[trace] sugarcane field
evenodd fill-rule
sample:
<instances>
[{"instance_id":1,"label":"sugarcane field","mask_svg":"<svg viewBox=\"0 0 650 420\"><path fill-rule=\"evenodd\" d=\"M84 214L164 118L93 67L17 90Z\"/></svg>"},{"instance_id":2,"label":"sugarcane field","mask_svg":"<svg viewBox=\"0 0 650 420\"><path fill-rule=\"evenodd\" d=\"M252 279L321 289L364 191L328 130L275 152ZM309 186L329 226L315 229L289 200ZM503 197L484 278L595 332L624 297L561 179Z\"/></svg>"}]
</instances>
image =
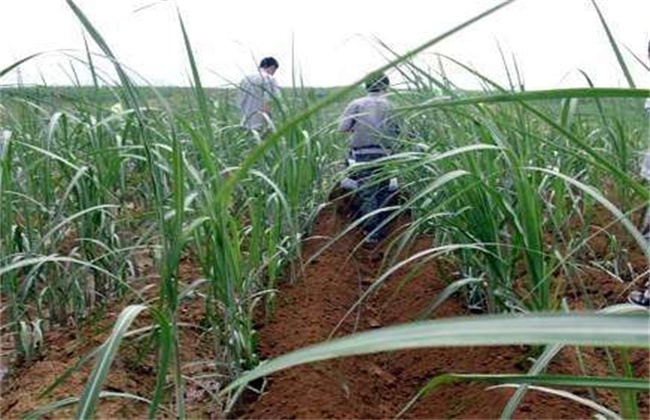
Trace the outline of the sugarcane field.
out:
<instances>
[{"instance_id":1,"label":"sugarcane field","mask_svg":"<svg viewBox=\"0 0 650 420\"><path fill-rule=\"evenodd\" d=\"M135 20L118 22L88 0L30 1L20 7L50 21L61 15L79 50L31 50L10 60L0 55L0 419L106 418L215 419L375 419L394 418L643 419L650 414L650 31L632 45L620 40L632 31L609 0L584 0L582 16L566 16L576 37L584 36L604 52L599 60L621 83L607 82L586 64L556 83L529 87L524 66L507 47L487 38L499 71L482 71L479 57L459 60L445 46L462 51L463 38L516 12L540 7L540 1L473 2L477 11L452 14L451 2L377 3L377 11L364 2L239 4L237 13L223 15L186 2L123 0L113 5ZM168 61L151 67L179 78L148 80L135 55L125 53L129 43L145 45ZM242 54L235 57L197 37L201 30L224 35ZM362 44L359 62L330 60L325 45L329 36L339 52ZM9 0L2 13L9 28L18 15L18 0ZM164 15L169 18L161 32L148 31L147 22ZM644 15L644 1L623 0L628 12ZM397 35L382 39L380 27L390 26L383 16L392 16ZM294 31L281 50L271 32ZM134 29L138 35L124 43L116 34ZM516 27L521 36L536 25L534 19ZM217 49L223 68L202 52ZM247 40L253 34L261 43L254 54ZM403 6L414 23L399 23ZM308 8L321 19L301 21ZM549 63L563 59L540 52ZM427 19L441 19L425 30Z\"/></svg>"}]
</instances>

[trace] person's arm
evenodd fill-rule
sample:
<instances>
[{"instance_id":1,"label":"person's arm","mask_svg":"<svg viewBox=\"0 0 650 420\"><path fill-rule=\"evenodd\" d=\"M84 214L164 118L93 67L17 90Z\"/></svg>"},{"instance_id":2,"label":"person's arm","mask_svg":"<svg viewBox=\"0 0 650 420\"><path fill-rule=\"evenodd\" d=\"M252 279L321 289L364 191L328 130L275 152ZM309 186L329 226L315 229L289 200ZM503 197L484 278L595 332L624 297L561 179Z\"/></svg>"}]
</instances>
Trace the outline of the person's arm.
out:
<instances>
[{"instance_id":1,"label":"person's arm","mask_svg":"<svg viewBox=\"0 0 650 420\"><path fill-rule=\"evenodd\" d=\"M397 139L400 135L402 130L401 122L393 109L392 105L388 102L380 128L380 141L382 146L390 150L394 148Z\"/></svg>"},{"instance_id":2,"label":"person's arm","mask_svg":"<svg viewBox=\"0 0 650 420\"><path fill-rule=\"evenodd\" d=\"M398 116L391 110L385 122L386 135L393 139L398 138L402 131L401 122Z\"/></svg>"},{"instance_id":3,"label":"person's arm","mask_svg":"<svg viewBox=\"0 0 650 420\"><path fill-rule=\"evenodd\" d=\"M263 76L263 83L262 85L263 91L262 112L270 116L271 102L280 98L281 91L277 82L271 75L265 74Z\"/></svg>"},{"instance_id":4,"label":"person's arm","mask_svg":"<svg viewBox=\"0 0 650 420\"><path fill-rule=\"evenodd\" d=\"M641 177L650 182L650 148L644 155L643 159L641 163L641 169L640 173Z\"/></svg>"},{"instance_id":5,"label":"person's arm","mask_svg":"<svg viewBox=\"0 0 650 420\"><path fill-rule=\"evenodd\" d=\"M242 110L243 110L244 103L247 95L249 94L250 88L247 77L244 77L240 82L238 86L237 93L237 104L241 111Z\"/></svg>"},{"instance_id":6,"label":"person's arm","mask_svg":"<svg viewBox=\"0 0 650 420\"><path fill-rule=\"evenodd\" d=\"M356 107L354 102L348 105L342 115L340 121L338 129L342 132L350 132L354 131L354 127L356 122L355 116L357 112L356 111Z\"/></svg>"},{"instance_id":7,"label":"person's arm","mask_svg":"<svg viewBox=\"0 0 650 420\"><path fill-rule=\"evenodd\" d=\"M273 77L270 78L271 84L271 91L272 95L278 98L280 98L281 94L281 90L275 78Z\"/></svg>"}]
</instances>

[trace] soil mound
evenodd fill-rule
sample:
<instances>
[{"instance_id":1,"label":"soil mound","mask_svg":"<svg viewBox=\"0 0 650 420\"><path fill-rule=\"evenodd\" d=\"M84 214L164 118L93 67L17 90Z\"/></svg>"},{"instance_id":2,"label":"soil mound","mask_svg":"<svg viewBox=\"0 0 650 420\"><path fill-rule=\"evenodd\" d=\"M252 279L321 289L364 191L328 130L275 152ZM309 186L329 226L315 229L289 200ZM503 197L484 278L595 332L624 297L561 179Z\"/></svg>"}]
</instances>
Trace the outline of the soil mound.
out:
<instances>
[{"instance_id":1,"label":"soil mound","mask_svg":"<svg viewBox=\"0 0 650 420\"><path fill-rule=\"evenodd\" d=\"M440 348L405 351L347 358L301 366L277 373L269 379L259 399L244 406L238 414L243 418L393 418L432 377L446 373L525 373L529 367L533 348L521 347ZM380 273L384 249L367 250L358 246L362 238L359 233L351 233L332 244L306 267L300 279L294 284L283 287L277 298L275 311L260 327L260 352L262 358L272 358L307 345L326 340L343 316ZM448 284L445 279L453 278L453 268L441 261L433 261L422 266L406 282L408 268L398 271L371 296L353 316L347 318L333 336L416 320L429 304ZM425 418L498 418L512 391L504 389L487 390L484 384L459 383L436 389L406 413L406 417ZM517 414L520 418L589 418L593 413L588 409L565 399L529 391ZM314 239L306 244L303 257L306 261L349 224L345 205L324 210L317 221L313 234ZM551 372L581 374L575 350L567 349L552 363ZM608 375L603 355L592 349L583 349L581 355L591 374ZM457 299L449 299L433 313L433 318L470 315ZM407 253L411 255L431 246L431 239L421 237ZM636 356L640 375L646 375L647 352L639 352ZM601 393L612 408L617 406L617 396ZM646 400L641 408L647 415L648 409ZM582 390L575 390L578 394L589 396ZM615 294L605 288L604 293Z\"/></svg>"}]
</instances>

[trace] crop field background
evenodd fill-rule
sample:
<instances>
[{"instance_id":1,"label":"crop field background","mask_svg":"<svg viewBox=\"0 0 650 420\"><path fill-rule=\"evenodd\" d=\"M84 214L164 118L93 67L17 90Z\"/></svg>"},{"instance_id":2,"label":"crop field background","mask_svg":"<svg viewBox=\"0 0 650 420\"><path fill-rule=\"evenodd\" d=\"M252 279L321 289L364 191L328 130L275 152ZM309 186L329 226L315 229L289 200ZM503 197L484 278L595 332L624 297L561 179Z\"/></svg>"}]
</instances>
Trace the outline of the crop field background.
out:
<instances>
[{"instance_id":1,"label":"crop field background","mask_svg":"<svg viewBox=\"0 0 650 420\"><path fill-rule=\"evenodd\" d=\"M261 139L240 127L234 89L204 89L186 30L187 62L194 73L190 89L139 85L84 14L70 3L90 39L114 62L115 80L98 72L89 53L87 65L95 86L11 86L0 88L0 229L2 417L213 417L509 417L602 416L606 418L647 418L649 414L649 311L624 302L628 292L642 287L649 277L650 249L638 229L650 193L637 172L641 153L649 147L648 121L642 105L650 93L630 79L630 87L525 91L516 69L507 67L512 83L502 87L467 65L448 59L444 65L459 66L482 82L483 91L466 91L416 65L416 55L454 32L445 33L403 55L387 50L384 70L405 80L389 92L403 127L394 155L384 160L378 178L399 178L399 196L390 210L391 234L377 253L360 248L364 237L347 214L350 197L337 188L345 174L346 137L335 129L346 101L362 94L360 86L322 89L299 85L284 88L273 110L275 130ZM17 62L0 70L0 79L21 66ZM421 362L424 370L406 375Z\"/></svg>"}]
</instances>

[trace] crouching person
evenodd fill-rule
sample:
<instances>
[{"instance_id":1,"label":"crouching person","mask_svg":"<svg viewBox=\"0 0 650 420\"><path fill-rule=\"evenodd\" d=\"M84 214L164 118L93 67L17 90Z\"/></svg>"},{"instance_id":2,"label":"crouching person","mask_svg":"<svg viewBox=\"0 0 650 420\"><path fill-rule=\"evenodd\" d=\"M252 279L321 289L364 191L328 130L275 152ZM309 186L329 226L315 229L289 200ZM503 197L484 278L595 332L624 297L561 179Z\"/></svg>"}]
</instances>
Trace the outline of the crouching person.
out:
<instances>
[{"instance_id":1,"label":"crouching person","mask_svg":"<svg viewBox=\"0 0 650 420\"><path fill-rule=\"evenodd\" d=\"M641 224L642 233L650 247L650 203L646 203L645 210ZM642 161L641 168L641 177L645 179L646 183L650 184L650 144L648 149L645 153ZM645 112L649 122L650 122L650 98L647 98L645 104ZM648 55L650 60L650 44L649 42L648 51ZM648 134L649 138L649 144L650 142L650 133ZM647 128L650 130L650 123Z\"/></svg>"},{"instance_id":2,"label":"crouching person","mask_svg":"<svg viewBox=\"0 0 650 420\"><path fill-rule=\"evenodd\" d=\"M644 289L633 291L628 295L628 302L646 307L650 307L650 279L647 280ZM650 247L650 203L646 203L640 226L642 235L643 235L646 241L646 246ZM650 149L645 154L642 162L641 175L649 184L650 182ZM650 117L650 98L646 103L646 111ZM649 57L650 55L650 44L649 46Z\"/></svg>"},{"instance_id":3,"label":"crouching person","mask_svg":"<svg viewBox=\"0 0 650 420\"><path fill-rule=\"evenodd\" d=\"M628 301L635 304L650 308L650 279L646 281L645 287L640 290L632 291L628 296ZM650 203L646 203L640 226L642 234L646 240L646 246L650 247ZM640 177L644 178L647 183L650 183L650 132L648 134L648 148L644 155L641 165ZM649 122L648 129L650 130L650 97L645 102L645 112ZM650 60L650 40L647 47L647 52L648 60Z\"/></svg>"},{"instance_id":4,"label":"crouching person","mask_svg":"<svg viewBox=\"0 0 650 420\"><path fill-rule=\"evenodd\" d=\"M389 86L389 79L383 72L371 76L365 81L366 96L354 100L348 104L340 120L339 130L351 134L349 142L351 160L358 164L368 163L389 156L392 152L392 147L395 139L399 134L399 128L392 111L392 106L385 94ZM359 201L359 217L364 217L380 209L387 203L391 193L391 181L376 176L381 169L377 166L355 170L353 177L356 184ZM386 235L386 224L387 212L380 212L365 219L362 226L366 236L365 245L372 246L383 240Z\"/></svg>"}]
</instances>

